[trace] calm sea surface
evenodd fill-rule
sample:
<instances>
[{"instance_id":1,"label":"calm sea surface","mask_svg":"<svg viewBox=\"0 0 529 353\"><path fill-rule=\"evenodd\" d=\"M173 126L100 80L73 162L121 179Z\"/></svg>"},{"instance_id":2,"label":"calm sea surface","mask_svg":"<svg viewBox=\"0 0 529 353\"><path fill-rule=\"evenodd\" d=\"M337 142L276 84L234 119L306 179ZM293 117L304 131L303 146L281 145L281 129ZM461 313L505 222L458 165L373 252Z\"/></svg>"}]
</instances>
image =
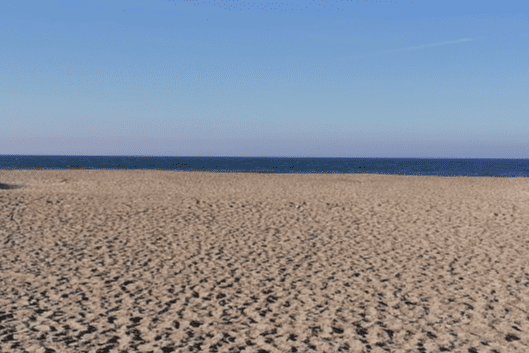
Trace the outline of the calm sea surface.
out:
<instances>
[{"instance_id":1,"label":"calm sea surface","mask_svg":"<svg viewBox=\"0 0 529 353\"><path fill-rule=\"evenodd\" d=\"M529 177L529 159L437 159L415 158L346 158L342 157L330 158L294 158L272 157L189 157L167 156L158 157L132 156L42 156L0 155L0 169L56 169L130 169L173 170L193 172L199 171L220 172L279 173L353 173L376 174L460 176L471 177Z\"/></svg>"}]
</instances>

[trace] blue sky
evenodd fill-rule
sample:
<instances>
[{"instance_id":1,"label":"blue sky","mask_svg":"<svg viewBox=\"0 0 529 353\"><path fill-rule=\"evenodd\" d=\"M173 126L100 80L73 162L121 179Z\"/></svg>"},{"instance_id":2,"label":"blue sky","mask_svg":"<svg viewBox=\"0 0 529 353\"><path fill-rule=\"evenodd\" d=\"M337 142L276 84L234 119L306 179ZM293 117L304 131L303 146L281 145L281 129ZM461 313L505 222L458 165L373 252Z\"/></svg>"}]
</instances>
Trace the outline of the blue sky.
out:
<instances>
[{"instance_id":1,"label":"blue sky","mask_svg":"<svg viewBox=\"0 0 529 353\"><path fill-rule=\"evenodd\" d=\"M290 4L232 0L194 1L155 0L71 1L2 1L0 12L0 154L39 155L261 156L308 157L348 156L458 158L529 158L529 15L524 2L432 0L396 1L290 0Z\"/></svg>"}]
</instances>

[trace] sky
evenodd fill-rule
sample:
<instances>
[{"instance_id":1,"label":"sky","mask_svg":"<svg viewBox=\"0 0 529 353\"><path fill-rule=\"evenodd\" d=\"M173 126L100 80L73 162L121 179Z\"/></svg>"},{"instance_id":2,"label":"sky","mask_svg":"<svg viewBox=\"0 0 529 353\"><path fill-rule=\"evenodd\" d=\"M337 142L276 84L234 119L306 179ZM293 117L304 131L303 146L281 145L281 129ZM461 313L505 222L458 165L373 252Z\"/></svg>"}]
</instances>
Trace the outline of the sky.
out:
<instances>
[{"instance_id":1,"label":"sky","mask_svg":"<svg viewBox=\"0 0 529 353\"><path fill-rule=\"evenodd\" d=\"M437 158L529 158L529 7L522 1L399 0L395 1L348 0L294 0L276 3L233 0L191 1L177 0L37 0L0 2L0 155L179 156L334 157Z\"/></svg>"}]
</instances>

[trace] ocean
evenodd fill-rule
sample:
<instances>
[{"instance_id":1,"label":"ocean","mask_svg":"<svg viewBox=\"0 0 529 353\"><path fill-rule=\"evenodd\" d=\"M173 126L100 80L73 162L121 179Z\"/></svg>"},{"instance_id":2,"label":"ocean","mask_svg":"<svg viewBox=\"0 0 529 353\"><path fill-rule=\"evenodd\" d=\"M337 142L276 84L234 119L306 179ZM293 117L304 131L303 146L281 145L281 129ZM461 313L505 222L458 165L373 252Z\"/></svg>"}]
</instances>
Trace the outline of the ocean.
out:
<instances>
[{"instance_id":1,"label":"ocean","mask_svg":"<svg viewBox=\"0 0 529 353\"><path fill-rule=\"evenodd\" d=\"M194 157L178 156L64 156L56 155L42 156L20 155L0 155L0 169L8 170L17 169L117 169L170 170L192 172L259 173L328 173L406 175L426 175L472 177L529 177L529 159L480 159L404 158L389 158L367 157L363 158L327 157L309 158L265 157L236 157L198 156Z\"/></svg>"}]
</instances>

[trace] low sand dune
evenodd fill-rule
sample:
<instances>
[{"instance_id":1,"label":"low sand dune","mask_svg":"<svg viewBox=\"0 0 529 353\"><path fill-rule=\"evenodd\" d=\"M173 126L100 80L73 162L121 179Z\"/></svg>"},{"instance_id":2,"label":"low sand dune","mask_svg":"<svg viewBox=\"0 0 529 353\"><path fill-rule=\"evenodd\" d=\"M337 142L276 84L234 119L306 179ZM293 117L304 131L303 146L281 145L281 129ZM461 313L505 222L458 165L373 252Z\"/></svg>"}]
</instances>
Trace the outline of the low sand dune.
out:
<instances>
[{"instance_id":1,"label":"low sand dune","mask_svg":"<svg viewBox=\"0 0 529 353\"><path fill-rule=\"evenodd\" d=\"M116 170L28 171L0 171L0 182L22 188L0 188L0 352L411 352L529 352L529 178L476 178L334 174L330 175L197 173L168 171Z\"/></svg>"}]
</instances>

